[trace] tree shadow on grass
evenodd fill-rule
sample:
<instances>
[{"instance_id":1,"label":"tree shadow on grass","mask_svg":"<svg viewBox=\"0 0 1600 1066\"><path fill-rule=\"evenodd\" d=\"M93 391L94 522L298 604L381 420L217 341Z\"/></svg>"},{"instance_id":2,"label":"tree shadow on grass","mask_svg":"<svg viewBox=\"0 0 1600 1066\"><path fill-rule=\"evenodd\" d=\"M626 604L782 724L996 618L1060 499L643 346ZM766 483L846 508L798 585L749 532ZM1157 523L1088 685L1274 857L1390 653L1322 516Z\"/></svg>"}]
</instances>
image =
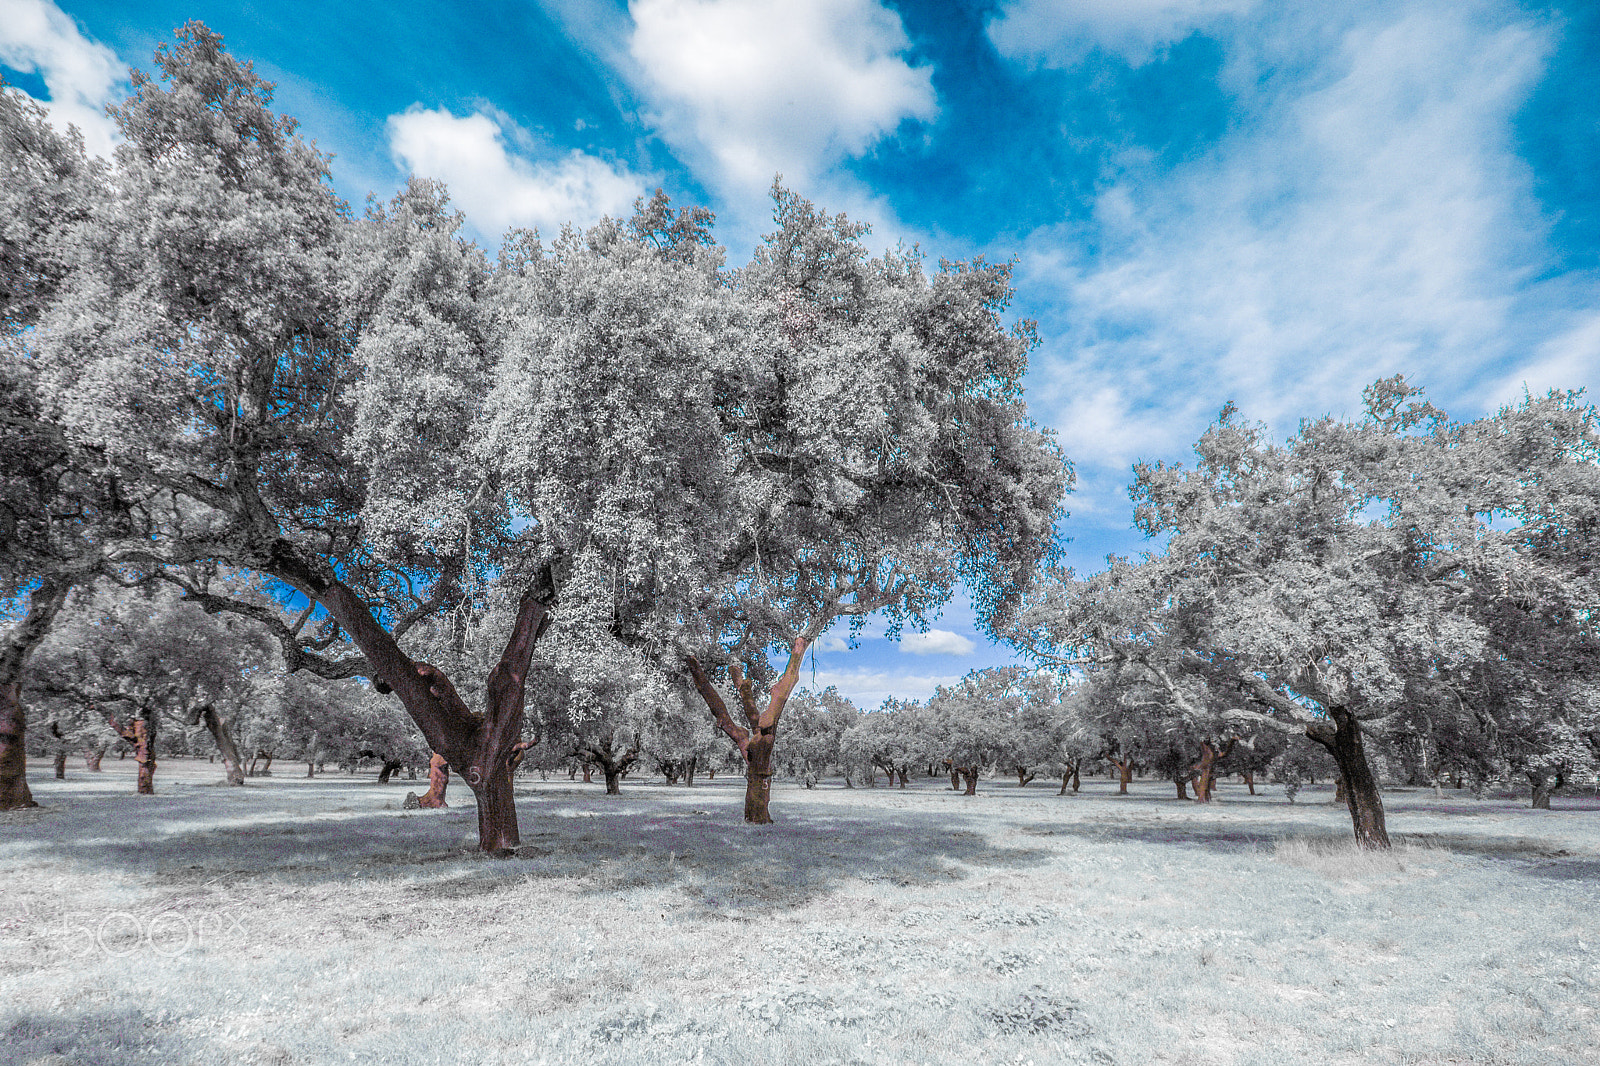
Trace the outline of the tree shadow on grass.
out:
<instances>
[{"instance_id":1,"label":"tree shadow on grass","mask_svg":"<svg viewBox=\"0 0 1600 1066\"><path fill-rule=\"evenodd\" d=\"M28 1014L11 1016L0 1022L0 1060L20 1064L61 1064L92 1063L110 1066L123 1063L175 1062L185 1060L183 1044L175 1035L157 1026L152 1018L136 1009L122 1012Z\"/></svg>"},{"instance_id":2,"label":"tree shadow on grass","mask_svg":"<svg viewBox=\"0 0 1600 1066\"><path fill-rule=\"evenodd\" d=\"M248 888L253 881L308 885L351 880L408 881L413 891L457 898L494 893L525 879L561 878L593 894L678 885L709 909L783 907L825 894L844 882L884 880L903 886L949 884L982 869L1038 866L1054 857L1055 848L994 844L982 832L982 813L848 807L809 801L800 793L774 798L775 825L753 827L740 822L742 788L675 789L639 787L615 797L578 789L518 790L523 846L513 859L491 860L476 851L476 812L470 801L438 812L391 809L393 794L374 795L371 806L351 801L348 786L333 786L324 796L301 784L292 800L268 797L253 803L223 792L230 802L214 805L197 796L160 806L130 795L73 801L15 828L0 823L0 866L58 863L142 875L180 891L186 886Z\"/></svg>"}]
</instances>

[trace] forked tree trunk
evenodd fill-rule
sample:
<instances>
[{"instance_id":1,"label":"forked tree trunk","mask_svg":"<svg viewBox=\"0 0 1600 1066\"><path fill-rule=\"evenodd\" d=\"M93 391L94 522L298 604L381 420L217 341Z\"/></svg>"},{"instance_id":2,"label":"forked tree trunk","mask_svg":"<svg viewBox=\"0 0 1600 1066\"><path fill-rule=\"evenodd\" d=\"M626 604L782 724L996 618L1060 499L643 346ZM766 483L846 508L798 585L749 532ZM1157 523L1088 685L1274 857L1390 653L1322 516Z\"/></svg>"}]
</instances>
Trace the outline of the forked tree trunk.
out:
<instances>
[{"instance_id":1,"label":"forked tree trunk","mask_svg":"<svg viewBox=\"0 0 1600 1066\"><path fill-rule=\"evenodd\" d=\"M1119 781L1119 795L1128 793L1128 787L1132 780L1133 765L1131 760L1119 760L1113 759L1111 761L1114 772Z\"/></svg>"},{"instance_id":2,"label":"forked tree trunk","mask_svg":"<svg viewBox=\"0 0 1600 1066\"><path fill-rule=\"evenodd\" d=\"M1024 787L1035 778L1036 774L1027 771L1024 767L1016 767L1015 772L1019 782L1019 788Z\"/></svg>"},{"instance_id":3,"label":"forked tree trunk","mask_svg":"<svg viewBox=\"0 0 1600 1066\"><path fill-rule=\"evenodd\" d=\"M785 670L769 689L765 708L757 706L754 686L737 663L729 664L729 676L738 695L746 726L735 722L722 698L710 681L696 657L686 656L685 661L696 686L718 725L737 745L746 762L746 790L744 821L753 824L770 824L770 796L775 736L782 712L799 679L800 668L811 640L801 636L793 642Z\"/></svg>"},{"instance_id":4,"label":"forked tree trunk","mask_svg":"<svg viewBox=\"0 0 1600 1066\"><path fill-rule=\"evenodd\" d=\"M402 768L404 764L401 760L388 759L384 759L377 781L380 784L388 784L393 776L394 772Z\"/></svg>"},{"instance_id":5,"label":"forked tree trunk","mask_svg":"<svg viewBox=\"0 0 1600 1066\"><path fill-rule=\"evenodd\" d=\"M908 786L908 767L902 766L897 769L895 776L898 780L898 787L905 790Z\"/></svg>"},{"instance_id":6,"label":"forked tree trunk","mask_svg":"<svg viewBox=\"0 0 1600 1066\"><path fill-rule=\"evenodd\" d=\"M1201 741L1201 760L1191 767L1196 801L1207 803L1211 802L1215 786L1215 764L1230 754L1237 742L1237 738L1230 738L1224 747L1219 750L1206 740Z\"/></svg>"},{"instance_id":7,"label":"forked tree trunk","mask_svg":"<svg viewBox=\"0 0 1600 1066\"><path fill-rule=\"evenodd\" d=\"M449 806L444 799L450 776L449 764L442 755L435 753L431 757L428 770L429 788L418 800L418 806L424 808L443 808Z\"/></svg>"},{"instance_id":8,"label":"forked tree trunk","mask_svg":"<svg viewBox=\"0 0 1600 1066\"><path fill-rule=\"evenodd\" d=\"M224 764L227 782L231 785L242 786L246 783L241 758L226 721L220 717L212 704L205 704L195 712L194 721L202 721L213 737Z\"/></svg>"},{"instance_id":9,"label":"forked tree trunk","mask_svg":"<svg viewBox=\"0 0 1600 1066\"><path fill-rule=\"evenodd\" d=\"M959 770L952 765L950 769L950 787L952 791L961 791L961 776Z\"/></svg>"},{"instance_id":10,"label":"forked tree trunk","mask_svg":"<svg viewBox=\"0 0 1600 1066\"><path fill-rule=\"evenodd\" d=\"M154 778L156 763L154 747L155 737L155 721L148 709L142 709L137 717L133 718L130 726L124 727L114 718L109 718L108 723L113 730L133 747L138 768L137 773L136 794L145 795L154 794Z\"/></svg>"},{"instance_id":11,"label":"forked tree trunk","mask_svg":"<svg viewBox=\"0 0 1600 1066\"><path fill-rule=\"evenodd\" d=\"M1367 760L1359 721L1344 707L1335 705L1328 708L1336 727L1331 737L1320 734L1307 734L1330 750L1338 767L1357 842L1363 848L1386 849L1392 846L1387 835L1380 792Z\"/></svg>"},{"instance_id":12,"label":"forked tree trunk","mask_svg":"<svg viewBox=\"0 0 1600 1066\"><path fill-rule=\"evenodd\" d=\"M1068 790L1069 783L1072 777L1072 773L1068 771L1061 774L1061 786L1058 795L1065 795Z\"/></svg>"},{"instance_id":13,"label":"forked tree trunk","mask_svg":"<svg viewBox=\"0 0 1600 1066\"><path fill-rule=\"evenodd\" d=\"M620 795L620 768L614 764L601 764L602 773L604 777L607 795Z\"/></svg>"},{"instance_id":14,"label":"forked tree trunk","mask_svg":"<svg viewBox=\"0 0 1600 1066\"><path fill-rule=\"evenodd\" d=\"M109 745L102 743L95 747L85 750L83 754L87 770L91 772L103 772L101 762L108 749Z\"/></svg>"},{"instance_id":15,"label":"forked tree trunk","mask_svg":"<svg viewBox=\"0 0 1600 1066\"><path fill-rule=\"evenodd\" d=\"M583 763L581 768L583 777L583 783L592 783L592 775L594 767L588 763Z\"/></svg>"},{"instance_id":16,"label":"forked tree trunk","mask_svg":"<svg viewBox=\"0 0 1600 1066\"><path fill-rule=\"evenodd\" d=\"M469 710L448 677L432 665L412 660L378 621L365 601L326 568L305 560L292 545L279 541L261 546L267 571L322 604L363 652L375 687L381 692L392 692L400 699L432 750L442 755L462 775L477 798L480 849L494 855L511 855L520 841L511 777L522 730L526 680L535 644L549 623L549 600L553 595L553 582L548 570L541 576L541 589L528 588L519 601L517 616L501 658L486 680L486 714L476 715Z\"/></svg>"},{"instance_id":17,"label":"forked tree trunk","mask_svg":"<svg viewBox=\"0 0 1600 1066\"><path fill-rule=\"evenodd\" d=\"M965 783L964 795L973 797L976 793L979 771L978 767L960 768L959 773L961 778Z\"/></svg>"}]
</instances>

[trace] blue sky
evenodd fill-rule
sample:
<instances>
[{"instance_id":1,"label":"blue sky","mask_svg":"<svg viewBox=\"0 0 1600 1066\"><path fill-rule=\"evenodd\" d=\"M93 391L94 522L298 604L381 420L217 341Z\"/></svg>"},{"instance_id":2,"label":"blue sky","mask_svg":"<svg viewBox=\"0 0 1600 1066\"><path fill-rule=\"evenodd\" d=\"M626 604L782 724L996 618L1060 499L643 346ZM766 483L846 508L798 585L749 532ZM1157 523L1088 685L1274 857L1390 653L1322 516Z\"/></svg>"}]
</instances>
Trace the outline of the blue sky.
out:
<instances>
[{"instance_id":1,"label":"blue sky","mask_svg":"<svg viewBox=\"0 0 1600 1066\"><path fill-rule=\"evenodd\" d=\"M511 224L554 228L628 210L634 197L661 185L675 200L711 206L732 262L742 262L768 221L766 191L775 172L814 201L872 223L875 246L916 241L931 257L1015 259L1018 315L1037 319L1043 340L1029 375L1029 400L1037 420L1056 429L1080 476L1064 531L1075 567L1097 569L1107 551L1139 551L1125 490L1133 460L1180 458L1226 400L1285 434L1303 417L1356 412L1364 383L1404 372L1456 417L1476 417L1531 390L1594 385L1600 350L1600 5L1432 0L1004 0L780 0L548 0L542 3L73 2L0 0L0 71L103 149L113 138L99 110L125 90L127 65L149 68L152 49L188 18L204 21L278 86L277 105L334 157L334 182L351 202L391 194L412 170L443 179L487 245ZM824 641L815 675L871 706L890 693L918 698L969 669L1009 659L972 631L970 610L958 601L915 648L869 637L853 652Z\"/></svg>"}]
</instances>

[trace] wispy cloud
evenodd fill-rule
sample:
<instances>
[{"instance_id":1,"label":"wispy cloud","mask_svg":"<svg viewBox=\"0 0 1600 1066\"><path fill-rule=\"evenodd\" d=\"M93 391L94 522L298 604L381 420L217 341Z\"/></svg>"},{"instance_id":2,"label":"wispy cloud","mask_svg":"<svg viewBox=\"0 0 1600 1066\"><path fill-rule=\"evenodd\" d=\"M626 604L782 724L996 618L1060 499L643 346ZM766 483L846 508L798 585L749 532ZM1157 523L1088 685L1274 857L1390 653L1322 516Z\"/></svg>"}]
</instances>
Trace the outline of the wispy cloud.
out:
<instances>
[{"instance_id":1,"label":"wispy cloud","mask_svg":"<svg viewBox=\"0 0 1600 1066\"><path fill-rule=\"evenodd\" d=\"M104 108L120 95L127 78L126 66L111 48L83 36L74 20L48 0L0 0L0 62L17 71L39 73L51 97L45 104L51 120L59 129L75 125L82 133L86 149L93 155L109 156L120 139L115 123L104 114Z\"/></svg>"},{"instance_id":2,"label":"wispy cloud","mask_svg":"<svg viewBox=\"0 0 1600 1066\"><path fill-rule=\"evenodd\" d=\"M1003 5L1000 14L988 26L991 39L1001 54L1043 65L1064 66L1076 63L1094 46L1120 54L1134 63L1145 63L1159 49L1220 18L1249 10L1256 0L1018 0Z\"/></svg>"},{"instance_id":3,"label":"wispy cloud","mask_svg":"<svg viewBox=\"0 0 1600 1066\"><path fill-rule=\"evenodd\" d=\"M1288 430L1300 416L1357 411L1361 387L1379 376L1406 372L1447 402L1505 357L1516 341L1516 311L1541 263L1544 226L1525 165L1516 157L1510 122L1538 75L1549 44L1543 23L1481 18L1475 8L1421 4L1343 27L1332 51L1302 51L1296 39L1327 40L1327 32L1255 32L1250 47L1228 41L1223 78L1241 95L1238 126L1205 156L1169 170L1133 169L1101 192L1090 229L1096 256L1070 254L1075 233L1059 227L1034 234L1035 263L1021 272L1028 294L1047 304L1048 355L1034 363L1035 408L1058 426L1073 457L1125 473L1129 457L1170 455L1192 439L1226 399L1236 399L1245 414Z\"/></svg>"},{"instance_id":4,"label":"wispy cloud","mask_svg":"<svg viewBox=\"0 0 1600 1066\"><path fill-rule=\"evenodd\" d=\"M952 686L960 680L959 675L935 675L913 674L867 668L851 670L828 670L804 671L801 684L815 692L832 686L862 708L871 709L880 706L886 698L924 700L932 696L938 686Z\"/></svg>"},{"instance_id":5,"label":"wispy cloud","mask_svg":"<svg viewBox=\"0 0 1600 1066\"><path fill-rule=\"evenodd\" d=\"M627 215L635 198L645 193L647 181L625 168L576 150L552 161L535 162L511 150L510 144L537 151L537 143L506 116L481 110L461 118L447 111L415 107L387 119L390 146L397 163L412 173L445 181L453 199L481 234L493 239L512 226L536 227L549 234L565 223L588 224L605 215Z\"/></svg>"}]
</instances>

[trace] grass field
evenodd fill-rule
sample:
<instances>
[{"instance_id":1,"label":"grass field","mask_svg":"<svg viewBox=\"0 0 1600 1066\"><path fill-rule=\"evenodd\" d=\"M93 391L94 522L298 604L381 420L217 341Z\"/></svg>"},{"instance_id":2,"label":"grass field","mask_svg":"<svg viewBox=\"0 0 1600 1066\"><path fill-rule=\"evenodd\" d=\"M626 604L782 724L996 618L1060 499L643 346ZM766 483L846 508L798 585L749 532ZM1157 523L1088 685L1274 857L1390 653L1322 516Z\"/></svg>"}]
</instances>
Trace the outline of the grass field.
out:
<instances>
[{"instance_id":1,"label":"grass field","mask_svg":"<svg viewBox=\"0 0 1600 1066\"><path fill-rule=\"evenodd\" d=\"M1391 1064L1600 1063L1600 802L1562 795L1554 812L1527 811L1525 798L1386 792L1394 853L1377 857L1350 850L1348 816L1313 788L1291 807L1276 787L1253 799L1231 784L1209 808L1172 799L1169 785L1138 781L1127 798L1099 780L1075 797L993 781L969 799L924 778L912 790L774 787L772 827L741 825L742 780L677 787L628 781L620 798L564 779L518 785L524 848L515 860L478 858L470 793L454 784L447 812L400 810L409 782L380 786L371 778L278 776L227 789L214 765L165 760L155 797L133 796L131 759L101 774L32 779L40 810L0 814L0 1062L45 1063L848 1063Z\"/></svg>"}]
</instances>

